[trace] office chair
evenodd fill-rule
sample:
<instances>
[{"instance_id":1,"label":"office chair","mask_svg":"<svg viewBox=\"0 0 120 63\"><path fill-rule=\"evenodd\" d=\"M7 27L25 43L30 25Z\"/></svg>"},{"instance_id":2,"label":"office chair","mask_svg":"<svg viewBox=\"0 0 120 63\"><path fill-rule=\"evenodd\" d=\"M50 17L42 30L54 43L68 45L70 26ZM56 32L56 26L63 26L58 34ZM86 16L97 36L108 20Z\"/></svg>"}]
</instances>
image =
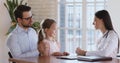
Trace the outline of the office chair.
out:
<instances>
[{"instance_id":1,"label":"office chair","mask_svg":"<svg viewBox=\"0 0 120 63\"><path fill-rule=\"evenodd\" d=\"M11 51L8 52L9 58L13 58L12 54L9 52ZM11 62L14 63L16 62Z\"/></svg>"}]
</instances>

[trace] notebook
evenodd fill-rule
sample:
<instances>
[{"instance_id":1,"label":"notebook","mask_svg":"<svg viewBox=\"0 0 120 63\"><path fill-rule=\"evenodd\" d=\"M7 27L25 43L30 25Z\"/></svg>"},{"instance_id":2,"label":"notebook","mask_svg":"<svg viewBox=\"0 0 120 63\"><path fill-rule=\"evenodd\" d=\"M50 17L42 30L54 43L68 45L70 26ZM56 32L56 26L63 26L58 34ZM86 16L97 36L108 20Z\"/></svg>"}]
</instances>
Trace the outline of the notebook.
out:
<instances>
[{"instance_id":1,"label":"notebook","mask_svg":"<svg viewBox=\"0 0 120 63\"><path fill-rule=\"evenodd\" d=\"M96 61L103 61L112 60L112 57L108 57L96 56L57 56L56 58L60 59L73 60L86 61L91 61L89 62Z\"/></svg>"},{"instance_id":2,"label":"notebook","mask_svg":"<svg viewBox=\"0 0 120 63\"><path fill-rule=\"evenodd\" d=\"M79 56L77 59L77 60L82 61L91 61L89 62L96 61L103 61L112 60L112 57L108 57L96 56Z\"/></svg>"}]
</instances>

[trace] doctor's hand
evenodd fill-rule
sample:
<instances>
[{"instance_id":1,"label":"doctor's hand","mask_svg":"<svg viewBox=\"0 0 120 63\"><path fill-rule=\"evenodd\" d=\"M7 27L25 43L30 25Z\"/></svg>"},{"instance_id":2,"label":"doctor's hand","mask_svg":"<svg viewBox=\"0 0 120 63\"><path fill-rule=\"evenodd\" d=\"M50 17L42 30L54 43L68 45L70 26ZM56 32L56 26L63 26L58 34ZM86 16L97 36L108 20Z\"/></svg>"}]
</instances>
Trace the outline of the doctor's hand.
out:
<instances>
[{"instance_id":1,"label":"doctor's hand","mask_svg":"<svg viewBox=\"0 0 120 63\"><path fill-rule=\"evenodd\" d=\"M85 56L86 55L86 51L83 50L78 47L76 50L76 54L79 55Z\"/></svg>"}]
</instances>

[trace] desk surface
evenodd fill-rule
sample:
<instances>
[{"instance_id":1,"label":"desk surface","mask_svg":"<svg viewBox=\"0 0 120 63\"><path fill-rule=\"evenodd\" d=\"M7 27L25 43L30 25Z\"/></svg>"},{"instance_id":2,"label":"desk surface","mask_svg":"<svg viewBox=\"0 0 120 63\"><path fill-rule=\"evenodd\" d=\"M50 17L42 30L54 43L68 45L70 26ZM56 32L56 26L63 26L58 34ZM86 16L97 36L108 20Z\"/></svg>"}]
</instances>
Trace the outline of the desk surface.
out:
<instances>
[{"instance_id":1,"label":"desk surface","mask_svg":"<svg viewBox=\"0 0 120 63\"><path fill-rule=\"evenodd\" d=\"M120 59L113 59L109 61L99 61L95 62L97 61L93 62L82 61L74 60L68 60L62 59L58 59L55 57L41 56L42 57L38 57L24 58L11 58L8 60L13 62L20 63L120 63Z\"/></svg>"}]
</instances>

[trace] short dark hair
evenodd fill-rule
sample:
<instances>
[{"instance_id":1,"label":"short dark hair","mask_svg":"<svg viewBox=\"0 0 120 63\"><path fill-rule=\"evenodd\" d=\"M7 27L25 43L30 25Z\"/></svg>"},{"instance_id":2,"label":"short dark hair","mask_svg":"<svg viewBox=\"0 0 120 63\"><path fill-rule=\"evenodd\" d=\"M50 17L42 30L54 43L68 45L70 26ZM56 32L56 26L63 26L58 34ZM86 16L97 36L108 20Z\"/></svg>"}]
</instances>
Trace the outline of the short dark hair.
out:
<instances>
[{"instance_id":1,"label":"short dark hair","mask_svg":"<svg viewBox=\"0 0 120 63\"><path fill-rule=\"evenodd\" d=\"M113 27L111 19L109 14L107 10L100 10L101 11L97 11L95 14L96 17L100 19L103 19L103 23L104 23L106 29L109 30L114 30Z\"/></svg>"},{"instance_id":2,"label":"short dark hair","mask_svg":"<svg viewBox=\"0 0 120 63\"><path fill-rule=\"evenodd\" d=\"M28 11L32 10L31 9L31 7L24 5L19 5L14 12L15 18L17 21L17 18L22 18L23 16L23 12Z\"/></svg>"}]
</instances>

